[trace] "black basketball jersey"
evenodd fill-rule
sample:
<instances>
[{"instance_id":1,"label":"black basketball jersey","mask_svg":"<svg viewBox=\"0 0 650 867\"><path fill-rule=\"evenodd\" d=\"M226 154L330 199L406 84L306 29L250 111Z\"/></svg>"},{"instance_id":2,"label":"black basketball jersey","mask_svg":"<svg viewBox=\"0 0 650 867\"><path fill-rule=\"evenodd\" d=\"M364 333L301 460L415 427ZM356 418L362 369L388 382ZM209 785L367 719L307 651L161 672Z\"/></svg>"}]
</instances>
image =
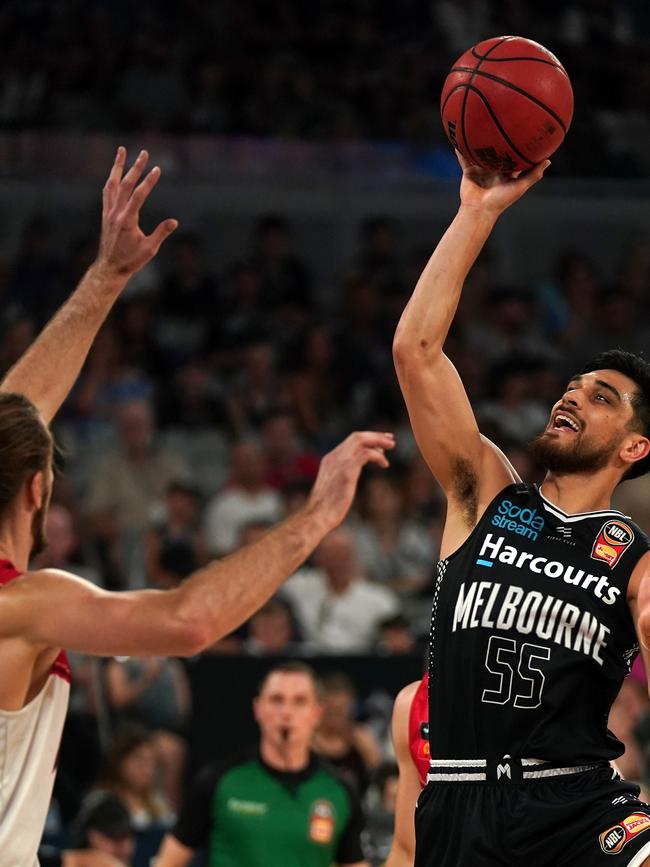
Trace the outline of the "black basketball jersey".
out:
<instances>
[{"instance_id":1,"label":"black basketball jersey","mask_svg":"<svg viewBox=\"0 0 650 867\"><path fill-rule=\"evenodd\" d=\"M523 757L573 764L614 758L622 754L623 746L607 728L608 712L639 648L626 597L628 581L640 557L650 548L649 539L626 516L613 510L567 515L546 500L534 485L509 485L494 499L465 543L449 558L439 561L432 613L429 673L430 750L432 759Z\"/></svg>"}]
</instances>

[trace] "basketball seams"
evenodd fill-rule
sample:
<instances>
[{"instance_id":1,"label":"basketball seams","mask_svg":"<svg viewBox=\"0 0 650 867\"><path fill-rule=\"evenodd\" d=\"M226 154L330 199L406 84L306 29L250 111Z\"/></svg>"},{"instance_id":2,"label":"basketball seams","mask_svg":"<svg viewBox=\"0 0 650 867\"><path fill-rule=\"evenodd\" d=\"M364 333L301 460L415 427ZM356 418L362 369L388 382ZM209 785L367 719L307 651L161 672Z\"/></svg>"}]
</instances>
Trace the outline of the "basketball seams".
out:
<instances>
[{"instance_id":1,"label":"basketball seams","mask_svg":"<svg viewBox=\"0 0 650 867\"><path fill-rule=\"evenodd\" d=\"M478 66L474 70L470 67L455 67L450 70L450 74L456 72L467 73L471 71L475 73L467 84L470 84L475 75L487 78L504 86L516 92L525 97L548 113L554 119L559 123L565 135L567 131L567 126L561 118L550 108L540 100L523 89L500 77L488 72L478 70Z\"/></svg>"},{"instance_id":2,"label":"basketball seams","mask_svg":"<svg viewBox=\"0 0 650 867\"><path fill-rule=\"evenodd\" d=\"M470 157L473 157L473 153L466 136L465 127L465 114L469 90L475 75L479 73L479 68L485 59L502 44L514 38L510 36L506 36L491 46L483 58L479 59L477 65L472 69L466 69L462 71L471 71L471 75L467 84L467 88L461 108L461 129L464 143Z\"/></svg>"},{"instance_id":3,"label":"basketball seams","mask_svg":"<svg viewBox=\"0 0 650 867\"><path fill-rule=\"evenodd\" d=\"M528 56L498 57L487 57L476 53L475 48L471 48L472 54L476 59L487 60L491 63L500 63L522 61L530 61L545 64L553 67L557 69L561 72L568 78L568 74L562 65L558 62L551 61L540 57Z\"/></svg>"},{"instance_id":4,"label":"basketball seams","mask_svg":"<svg viewBox=\"0 0 650 867\"><path fill-rule=\"evenodd\" d=\"M524 155L513 143L509 136L504 129L485 96L478 88L468 84L464 86L478 95L484 104L492 119L495 125L513 152L532 167L533 167L537 164Z\"/></svg>"},{"instance_id":5,"label":"basketball seams","mask_svg":"<svg viewBox=\"0 0 650 867\"><path fill-rule=\"evenodd\" d=\"M502 38L488 49L485 54L479 54L476 50L476 46L473 46L471 50L474 56L481 61L487 59L492 52L501 45L510 41L521 38L520 37L509 35ZM484 41L490 41L489 39ZM482 42L477 44L483 44Z\"/></svg>"}]
</instances>

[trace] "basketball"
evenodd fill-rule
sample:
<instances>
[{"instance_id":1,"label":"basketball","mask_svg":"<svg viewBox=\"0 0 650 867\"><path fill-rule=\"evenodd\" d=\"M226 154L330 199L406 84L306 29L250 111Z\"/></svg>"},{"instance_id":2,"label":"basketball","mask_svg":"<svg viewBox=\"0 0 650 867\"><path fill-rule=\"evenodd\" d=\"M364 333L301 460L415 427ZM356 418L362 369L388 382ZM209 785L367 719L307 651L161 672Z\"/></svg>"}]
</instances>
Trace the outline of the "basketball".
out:
<instances>
[{"instance_id":1,"label":"basketball","mask_svg":"<svg viewBox=\"0 0 650 867\"><path fill-rule=\"evenodd\" d=\"M441 96L441 114L444 130L452 145L472 163L493 171L508 172L529 169L551 155L561 144L570 125L573 113L573 91L568 75L558 59L543 46L529 39L513 36L501 36L482 41L463 54L453 66L446 79Z\"/></svg>"}]
</instances>

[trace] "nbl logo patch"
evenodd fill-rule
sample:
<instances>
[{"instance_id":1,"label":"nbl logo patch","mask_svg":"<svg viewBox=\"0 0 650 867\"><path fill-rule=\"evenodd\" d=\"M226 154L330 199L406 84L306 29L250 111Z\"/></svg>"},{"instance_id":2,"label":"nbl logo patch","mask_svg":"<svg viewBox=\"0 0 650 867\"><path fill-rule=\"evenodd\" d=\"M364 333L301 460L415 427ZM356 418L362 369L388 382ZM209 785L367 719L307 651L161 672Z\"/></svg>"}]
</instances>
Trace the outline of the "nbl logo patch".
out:
<instances>
[{"instance_id":1,"label":"nbl logo patch","mask_svg":"<svg viewBox=\"0 0 650 867\"><path fill-rule=\"evenodd\" d=\"M601 849L605 854L617 854L624 848L626 844L638 834L650 829L650 816L643 814L636 813L629 816L620 823L611 827L599 835L599 841Z\"/></svg>"},{"instance_id":2,"label":"nbl logo patch","mask_svg":"<svg viewBox=\"0 0 650 867\"><path fill-rule=\"evenodd\" d=\"M309 838L312 842L325 845L329 844L333 839L335 831L335 814L334 805L326 800L322 799L314 802L311 807L310 811L309 826Z\"/></svg>"},{"instance_id":3,"label":"nbl logo patch","mask_svg":"<svg viewBox=\"0 0 650 867\"><path fill-rule=\"evenodd\" d=\"M616 854L621 851L627 841L625 831L622 825L616 825L601 833L599 837L599 840L602 851L606 854Z\"/></svg>"},{"instance_id":4,"label":"nbl logo patch","mask_svg":"<svg viewBox=\"0 0 650 867\"><path fill-rule=\"evenodd\" d=\"M607 563L613 569L624 553L634 540L634 532L627 524L619 520L610 520L605 523L599 532L592 549L591 558Z\"/></svg>"}]
</instances>

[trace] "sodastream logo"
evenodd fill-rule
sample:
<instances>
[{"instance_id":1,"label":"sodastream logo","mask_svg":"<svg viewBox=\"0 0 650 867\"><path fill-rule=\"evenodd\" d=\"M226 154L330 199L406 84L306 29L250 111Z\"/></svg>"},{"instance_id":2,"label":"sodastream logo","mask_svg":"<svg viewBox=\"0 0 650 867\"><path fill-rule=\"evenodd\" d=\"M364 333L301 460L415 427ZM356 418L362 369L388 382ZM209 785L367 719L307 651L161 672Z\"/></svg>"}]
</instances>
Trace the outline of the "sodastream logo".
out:
<instances>
[{"instance_id":1,"label":"sodastream logo","mask_svg":"<svg viewBox=\"0 0 650 867\"><path fill-rule=\"evenodd\" d=\"M544 519L538 514L537 509L523 508L506 499L500 502L497 513L492 520L493 525L531 540L536 541L544 526Z\"/></svg>"}]
</instances>

